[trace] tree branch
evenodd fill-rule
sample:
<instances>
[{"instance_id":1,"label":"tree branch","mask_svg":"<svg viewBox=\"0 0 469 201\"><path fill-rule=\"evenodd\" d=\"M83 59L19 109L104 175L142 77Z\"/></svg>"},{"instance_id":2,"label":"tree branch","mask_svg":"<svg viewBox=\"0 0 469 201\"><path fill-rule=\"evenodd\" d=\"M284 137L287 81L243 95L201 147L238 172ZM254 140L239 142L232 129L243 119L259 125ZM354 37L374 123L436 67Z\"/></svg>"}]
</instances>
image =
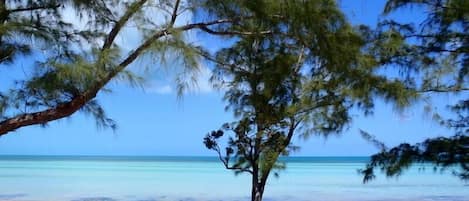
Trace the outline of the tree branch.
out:
<instances>
[{"instance_id":1,"label":"tree branch","mask_svg":"<svg viewBox=\"0 0 469 201\"><path fill-rule=\"evenodd\" d=\"M59 104L53 108L47 109L37 112L16 115L16 116L6 119L0 122L0 136L4 135L19 128L32 125L43 124L69 116L77 111L89 101L96 97L97 93L113 78L120 72L122 71L142 54L156 41L163 36L171 34L172 32L185 31L211 25L226 23L230 23L244 19L242 18L236 18L234 19L222 19L206 22L189 24L174 28L166 28L155 33L129 55L115 68L108 73L104 78L98 80L95 85L86 91L70 100L70 101ZM109 47L115 37L110 36L107 45L102 47ZM114 28L118 31L115 35L119 32L120 28ZM112 30L110 34L114 35ZM145 1L143 0L139 2Z\"/></svg>"},{"instance_id":2,"label":"tree branch","mask_svg":"<svg viewBox=\"0 0 469 201\"><path fill-rule=\"evenodd\" d=\"M250 170L246 168L244 168L232 166L229 165L229 158L226 158L226 161L222 156L221 151L219 146L217 144L216 147L214 149L217 153L220 161L222 162L226 169L232 170L236 170L244 172L247 172L252 174L254 173Z\"/></svg>"},{"instance_id":3,"label":"tree branch","mask_svg":"<svg viewBox=\"0 0 469 201\"><path fill-rule=\"evenodd\" d=\"M432 92L437 93L441 93L456 92L469 91L469 88L432 88L430 89L420 90L416 92L421 93L430 93Z\"/></svg>"},{"instance_id":4,"label":"tree branch","mask_svg":"<svg viewBox=\"0 0 469 201\"><path fill-rule=\"evenodd\" d=\"M178 13L177 14L180 2L180 0L177 0L175 3L175 4L171 18L170 25L170 27L174 26L174 24L175 24Z\"/></svg>"},{"instance_id":5,"label":"tree branch","mask_svg":"<svg viewBox=\"0 0 469 201\"><path fill-rule=\"evenodd\" d=\"M102 48L102 50L109 49L120 31L123 27L128 21L136 12L136 11L144 5L147 1L148 0L141 0L137 2L135 2L130 6L129 7L125 13L114 26L106 38Z\"/></svg>"},{"instance_id":6,"label":"tree branch","mask_svg":"<svg viewBox=\"0 0 469 201\"><path fill-rule=\"evenodd\" d=\"M215 31L211 29L206 26L201 26L200 28L201 30L210 34L221 35L263 35L270 34L274 33L271 31L267 31L253 32L249 32L231 31Z\"/></svg>"},{"instance_id":7,"label":"tree branch","mask_svg":"<svg viewBox=\"0 0 469 201\"><path fill-rule=\"evenodd\" d=\"M21 12L30 11L45 9L56 9L60 7L62 5L58 4L54 4L52 5L43 5L39 6L27 7L21 8L23 7L8 10L9 13Z\"/></svg>"}]
</instances>

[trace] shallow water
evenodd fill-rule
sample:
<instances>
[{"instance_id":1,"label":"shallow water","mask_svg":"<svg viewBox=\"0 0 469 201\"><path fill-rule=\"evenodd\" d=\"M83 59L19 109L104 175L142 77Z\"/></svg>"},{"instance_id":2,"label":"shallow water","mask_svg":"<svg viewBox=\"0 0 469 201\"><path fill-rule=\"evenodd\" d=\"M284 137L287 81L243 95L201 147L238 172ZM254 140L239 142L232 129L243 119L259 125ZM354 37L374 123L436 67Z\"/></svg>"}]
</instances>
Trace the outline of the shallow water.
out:
<instances>
[{"instance_id":1,"label":"shallow water","mask_svg":"<svg viewBox=\"0 0 469 201\"><path fill-rule=\"evenodd\" d=\"M88 157L66 156L59 157L41 156L0 156L0 200L15 201L171 201L185 200L189 201L208 200L240 201L249 200L250 188L248 175L241 175L235 176L232 172L225 170L215 158L205 157ZM434 173L430 167L425 171L413 168L398 179L387 179L382 175L378 175L378 179L366 184L362 184L361 176L357 174L357 169L363 168L366 158L360 157L301 157L288 160L287 169L281 172L279 178L271 177L266 188L265 201L293 200L298 201L432 201L469 201L469 186L448 173Z\"/></svg>"}]
</instances>

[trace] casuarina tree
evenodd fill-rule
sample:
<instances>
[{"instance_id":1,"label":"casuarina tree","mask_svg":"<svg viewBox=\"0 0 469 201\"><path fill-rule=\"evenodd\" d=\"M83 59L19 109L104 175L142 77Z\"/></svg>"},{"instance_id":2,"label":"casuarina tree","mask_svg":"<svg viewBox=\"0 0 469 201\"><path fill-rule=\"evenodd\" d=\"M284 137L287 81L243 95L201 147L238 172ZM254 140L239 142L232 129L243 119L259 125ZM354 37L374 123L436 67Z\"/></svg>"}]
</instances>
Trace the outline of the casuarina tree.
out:
<instances>
[{"instance_id":1,"label":"casuarina tree","mask_svg":"<svg viewBox=\"0 0 469 201\"><path fill-rule=\"evenodd\" d=\"M381 99L392 102L397 107L408 105L417 95L401 80L389 78L378 73L380 66L374 56L367 53L368 43L365 39L366 29L362 27L351 27L334 1L262 1L261 6L253 6L248 12L257 12L260 7L265 14L274 13L278 15L253 20L251 24L243 24L259 33L269 27L275 35L263 34L243 36L230 47L222 49L215 55L205 55L216 64L212 81L224 92L228 110L233 112L238 119L234 122L224 124L221 128L208 133L204 139L204 143L207 148L215 151L226 168L237 173L246 173L251 175L251 200L260 201L264 196L264 191L270 175L277 175L287 165L279 161L279 157L288 155L299 148L292 143L292 139L300 137L304 139L313 136L340 134L352 120L350 110L354 108L361 110L368 114L372 112L374 100ZM230 12L242 12L235 9Z\"/></svg>"},{"instance_id":2,"label":"casuarina tree","mask_svg":"<svg viewBox=\"0 0 469 201\"><path fill-rule=\"evenodd\" d=\"M451 95L457 101L447 106L451 110L444 115L440 112L429 110L435 107L430 104L427 108L435 120L448 128L448 134L444 137L427 138L424 142L415 144L403 143L394 147L389 148L369 134L363 131L364 136L376 144L381 151L371 157L370 163L362 171L365 183L375 177L374 169L380 169L389 177L397 176L414 164L433 164L436 170L448 170L463 180L469 180L469 92L469 5L469 1L461 0L424 0L420 1L404 0L388 0L384 12L384 18L380 22L373 38L373 53L382 65L398 66L402 71L407 83L412 83L415 91L423 98L430 100L441 94ZM391 14L397 10L413 8L415 13L420 14L424 18L420 21L411 21L404 22L395 20Z\"/></svg>"},{"instance_id":3,"label":"casuarina tree","mask_svg":"<svg viewBox=\"0 0 469 201\"><path fill-rule=\"evenodd\" d=\"M18 0L0 0L0 64L2 69L26 74L12 80L5 74L0 75L2 82L0 93L0 136L10 133L22 127L34 125L44 125L49 122L68 117L79 111L94 117L98 125L115 128L115 122L106 116L105 111L96 98L101 91L110 91L108 87L109 83L116 80L125 80L136 84L142 79L128 68L136 61L145 61L151 68L159 68L170 54L179 60L170 69L180 69L183 65L182 78L176 80L181 92L188 84L186 80L192 80L193 74L200 70L199 65L205 52L198 42L187 37L200 33L210 39L220 36L232 38L243 35L251 35L254 31L242 29L241 24L250 23L254 19L269 16L285 17L275 13L255 12L244 12L247 8L252 8L256 1L229 1L207 0L192 1L168 0L131 0L127 1L113 0L40 0L36 1ZM130 45L119 43L119 41L133 41L137 44ZM268 26L261 34L271 33ZM241 12L229 13L230 8ZM25 65L20 61L29 61Z\"/></svg>"}]
</instances>

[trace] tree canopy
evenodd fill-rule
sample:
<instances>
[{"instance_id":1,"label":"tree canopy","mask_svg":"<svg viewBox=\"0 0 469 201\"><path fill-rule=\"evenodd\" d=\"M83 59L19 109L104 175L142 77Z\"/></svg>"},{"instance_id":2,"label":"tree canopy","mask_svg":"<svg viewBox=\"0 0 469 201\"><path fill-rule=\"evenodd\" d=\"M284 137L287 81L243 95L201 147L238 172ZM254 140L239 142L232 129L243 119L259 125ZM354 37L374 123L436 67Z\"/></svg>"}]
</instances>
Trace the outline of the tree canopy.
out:
<instances>
[{"instance_id":1,"label":"tree canopy","mask_svg":"<svg viewBox=\"0 0 469 201\"><path fill-rule=\"evenodd\" d=\"M227 108L235 114L237 121L224 124L222 128L208 133L204 139L204 143L207 148L215 151L226 168L239 173L250 173L252 178L251 200L262 200L265 185L271 173L283 168L286 165L278 161L280 156L287 156L298 148L291 142L294 137L326 136L332 134L340 134L352 120L350 109L355 108L361 110L368 114L372 112L375 100L380 99L393 103L397 107L402 107L411 103L418 95L412 90L407 90L411 86L400 80L378 73L381 66L369 49L369 42L366 38L367 28L351 26L334 1L322 1L260 1L247 10L238 9L242 6L236 1L229 3L227 14L242 15L236 12L264 12L263 17L239 25L241 29L256 30L254 35L240 36L238 41L232 46L222 49L215 56L207 55L210 60L216 63L213 80L218 86L224 89ZM223 147L223 136L228 137L228 145ZM271 30L269 34L261 34L265 30ZM270 12L277 15L269 16Z\"/></svg>"},{"instance_id":2,"label":"tree canopy","mask_svg":"<svg viewBox=\"0 0 469 201\"><path fill-rule=\"evenodd\" d=\"M141 78L128 69L138 59L150 58L151 65L159 67L169 54L177 54L189 76L198 71L200 62L204 60L216 63L213 81L225 90L225 100L238 119L209 134L205 139L206 146L217 151L227 168L253 174L254 199L262 198L263 187L272 169L284 167L277 160L279 156L288 154L296 149L290 140L295 136L326 135L340 133L351 122L350 109L355 108L371 114L376 99L383 99L400 108L421 97L430 97L435 93L458 93L461 100L451 107L455 114L449 117L437 116L442 124L454 129L454 136L433 138L416 145L404 144L389 149L369 135L363 134L381 148L382 152L373 156L370 163L363 172L366 180L374 178L374 168L381 168L389 176L399 175L405 168L416 162L434 162L437 167L446 168L456 164L463 170L455 173L467 180L469 102L467 98L469 63L469 2L464 0L389 0L384 11L385 15L408 6L414 6L425 10L426 18L418 24L399 22L388 16L381 20L376 30L363 26L352 27L334 0L301 1L279 0L187 0L135 0L131 1L107 0L96 1L88 0L0 0L0 67L18 68L17 61L26 59L35 61L27 70L27 76L11 82L10 88L0 91L0 137L25 126L40 125L70 116L79 111L92 115L99 126L115 128L116 123L108 117L96 98L114 80L123 80L138 83ZM206 34L210 40L216 37L232 39L233 44L214 53L197 43L186 38L191 31ZM140 39L135 47L121 47L117 41L129 27L135 28ZM217 141L226 133L234 134L224 153ZM390 66L401 74L392 77L382 73L381 68ZM181 78L178 83L182 92L188 84ZM71 14L78 19L75 23L66 17Z\"/></svg>"},{"instance_id":3,"label":"tree canopy","mask_svg":"<svg viewBox=\"0 0 469 201\"><path fill-rule=\"evenodd\" d=\"M17 60L23 58L35 60L35 64L28 67L28 77L13 81L11 88L0 92L0 136L25 126L46 124L51 121L68 117L80 110L95 117L98 125L115 127L115 122L108 118L96 99L97 94L105 89L108 83L119 78L135 82L140 79L127 69L133 62L144 57L153 59L153 65L159 66L169 53L177 54L186 68L185 73L196 73L201 56L206 55L203 47L185 38L189 31L204 32L212 37L219 36L235 38L240 35L250 35L255 30L245 30L242 24L251 23L254 19L276 14L265 13L258 10L254 12L246 12L254 8L252 3L244 1L227 2L215 0L193 1L144 0L130 1L105 0L101 1L74 0L66 1L44 0L38 1L4 0L0 2L0 65L14 67ZM141 40L132 50L127 51L116 42L116 38L124 36L124 30L130 27L136 28ZM80 21L71 23L64 18L72 12ZM229 12L231 4L239 6L236 14ZM181 20L181 16L189 13L194 16L187 20ZM180 85L182 90L186 84L182 78ZM272 30L265 30L264 35Z\"/></svg>"},{"instance_id":4,"label":"tree canopy","mask_svg":"<svg viewBox=\"0 0 469 201\"><path fill-rule=\"evenodd\" d=\"M424 0L420 1L406 0L388 0L384 11L385 15L392 13L399 9L414 8L425 17L423 21L412 23L395 21L392 16L385 17L378 26L374 38L377 55L382 65L390 65L399 66L404 69L407 82L412 84L417 92L423 97L431 98L439 93L456 94L460 99L453 105L448 105L453 114L445 117L437 113L433 115L436 120L454 132L452 136L444 137L430 138L421 143L413 145L404 143L392 148L387 147L369 134L364 133L365 137L375 143L382 151L372 156L371 161L363 171L365 182L375 178L374 169L379 168L388 176L398 176L413 164L418 163L433 163L436 169L452 169L453 173L464 180L469 179L469 101L468 97L469 69L469 1L461 0Z\"/></svg>"}]
</instances>

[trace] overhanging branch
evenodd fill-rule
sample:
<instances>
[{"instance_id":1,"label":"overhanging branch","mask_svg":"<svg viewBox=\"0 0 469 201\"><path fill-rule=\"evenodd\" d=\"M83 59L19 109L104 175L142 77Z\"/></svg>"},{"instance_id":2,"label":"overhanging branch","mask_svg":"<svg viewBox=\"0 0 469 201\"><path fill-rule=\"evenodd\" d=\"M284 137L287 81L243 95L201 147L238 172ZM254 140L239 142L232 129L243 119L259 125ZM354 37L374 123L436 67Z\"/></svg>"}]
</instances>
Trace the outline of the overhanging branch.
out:
<instances>
[{"instance_id":1,"label":"overhanging branch","mask_svg":"<svg viewBox=\"0 0 469 201\"><path fill-rule=\"evenodd\" d=\"M57 105L57 106L37 112L27 113L20 114L10 118L8 118L0 122L0 136L4 135L19 128L32 125L44 124L48 122L56 120L72 115L81 108L88 102L93 99L102 88L119 73L123 71L126 67L136 60L143 53L150 48L153 43L163 36L172 34L174 32L186 31L193 29L200 29L207 26L226 23L232 23L243 19L245 18L236 18L232 19L222 19L206 22L194 23L185 25L178 27L169 27L156 32L149 38L145 41L129 55L124 60L105 76L97 80L95 85L81 94L76 96L69 101ZM117 31L111 31L105 43L103 49L109 48L113 41L116 35L120 32L121 28L117 28L121 25L117 25L112 29ZM143 4L145 0L142 0L138 2ZM126 17L130 18L131 16Z\"/></svg>"},{"instance_id":2,"label":"overhanging branch","mask_svg":"<svg viewBox=\"0 0 469 201\"><path fill-rule=\"evenodd\" d=\"M62 5L58 4L53 4L51 5L45 5L29 7L21 7L13 9L8 10L9 13L21 12L30 11L38 10L49 9L56 9L60 7Z\"/></svg>"}]
</instances>

